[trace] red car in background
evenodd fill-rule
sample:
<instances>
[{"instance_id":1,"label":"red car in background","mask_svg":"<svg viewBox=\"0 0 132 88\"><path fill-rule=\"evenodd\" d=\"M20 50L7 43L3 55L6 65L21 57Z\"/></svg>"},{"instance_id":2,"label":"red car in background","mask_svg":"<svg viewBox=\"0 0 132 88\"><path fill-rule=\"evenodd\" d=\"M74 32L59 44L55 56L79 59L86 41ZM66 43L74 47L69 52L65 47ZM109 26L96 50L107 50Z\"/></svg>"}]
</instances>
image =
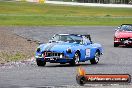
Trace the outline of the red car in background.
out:
<instances>
[{"instance_id":1,"label":"red car in background","mask_svg":"<svg viewBox=\"0 0 132 88\"><path fill-rule=\"evenodd\" d=\"M116 29L115 28L114 41L114 47L118 47L120 45L124 45L128 47L132 46L132 24L123 24L120 26Z\"/></svg>"}]
</instances>

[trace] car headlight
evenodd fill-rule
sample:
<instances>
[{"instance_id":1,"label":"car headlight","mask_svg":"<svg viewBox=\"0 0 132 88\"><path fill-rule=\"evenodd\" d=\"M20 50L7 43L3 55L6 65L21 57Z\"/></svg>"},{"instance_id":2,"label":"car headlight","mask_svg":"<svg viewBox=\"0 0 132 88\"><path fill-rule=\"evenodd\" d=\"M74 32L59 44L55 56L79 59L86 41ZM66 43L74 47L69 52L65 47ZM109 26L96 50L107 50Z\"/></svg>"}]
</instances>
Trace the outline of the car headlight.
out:
<instances>
[{"instance_id":1,"label":"car headlight","mask_svg":"<svg viewBox=\"0 0 132 88\"><path fill-rule=\"evenodd\" d=\"M63 58L63 56L64 55L60 54L60 58Z\"/></svg>"},{"instance_id":2,"label":"car headlight","mask_svg":"<svg viewBox=\"0 0 132 88\"><path fill-rule=\"evenodd\" d=\"M44 57L43 54L39 54L34 57L38 58L43 58Z\"/></svg>"},{"instance_id":3,"label":"car headlight","mask_svg":"<svg viewBox=\"0 0 132 88\"><path fill-rule=\"evenodd\" d=\"M66 51L68 53L72 53L72 51L69 47Z\"/></svg>"}]
</instances>

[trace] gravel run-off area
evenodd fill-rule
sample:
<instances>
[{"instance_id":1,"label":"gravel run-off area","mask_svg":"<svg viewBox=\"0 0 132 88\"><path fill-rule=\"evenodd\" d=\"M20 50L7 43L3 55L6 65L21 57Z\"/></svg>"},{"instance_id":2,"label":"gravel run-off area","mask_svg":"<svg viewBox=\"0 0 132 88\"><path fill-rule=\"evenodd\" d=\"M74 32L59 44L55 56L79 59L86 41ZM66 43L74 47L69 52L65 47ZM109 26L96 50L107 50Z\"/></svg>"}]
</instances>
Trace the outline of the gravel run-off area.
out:
<instances>
[{"instance_id":1,"label":"gravel run-off area","mask_svg":"<svg viewBox=\"0 0 132 88\"><path fill-rule=\"evenodd\" d=\"M0 27L0 64L4 64L8 62L17 61L25 60L29 59L34 56L35 48L36 48L38 44L36 44L36 42L31 41L33 40L25 39L15 34L14 33L13 31L5 27Z\"/></svg>"}]
</instances>

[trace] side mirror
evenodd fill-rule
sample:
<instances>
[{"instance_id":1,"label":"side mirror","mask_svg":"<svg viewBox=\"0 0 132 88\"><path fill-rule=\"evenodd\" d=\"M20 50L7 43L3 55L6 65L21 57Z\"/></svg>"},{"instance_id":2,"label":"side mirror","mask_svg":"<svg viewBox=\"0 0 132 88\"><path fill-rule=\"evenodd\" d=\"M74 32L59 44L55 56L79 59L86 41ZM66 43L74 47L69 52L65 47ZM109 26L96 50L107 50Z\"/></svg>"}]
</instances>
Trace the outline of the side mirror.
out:
<instances>
[{"instance_id":1,"label":"side mirror","mask_svg":"<svg viewBox=\"0 0 132 88\"><path fill-rule=\"evenodd\" d=\"M52 43L53 41L54 40L49 40L49 43Z\"/></svg>"},{"instance_id":2,"label":"side mirror","mask_svg":"<svg viewBox=\"0 0 132 88\"><path fill-rule=\"evenodd\" d=\"M121 27L122 26L118 26L116 30L115 28L115 31L119 30Z\"/></svg>"},{"instance_id":3,"label":"side mirror","mask_svg":"<svg viewBox=\"0 0 132 88\"><path fill-rule=\"evenodd\" d=\"M49 40L49 43L55 42L57 41L51 40Z\"/></svg>"},{"instance_id":4,"label":"side mirror","mask_svg":"<svg viewBox=\"0 0 132 88\"><path fill-rule=\"evenodd\" d=\"M119 29L122 27L120 26L116 27Z\"/></svg>"},{"instance_id":5,"label":"side mirror","mask_svg":"<svg viewBox=\"0 0 132 88\"><path fill-rule=\"evenodd\" d=\"M116 32L118 29L115 29Z\"/></svg>"}]
</instances>

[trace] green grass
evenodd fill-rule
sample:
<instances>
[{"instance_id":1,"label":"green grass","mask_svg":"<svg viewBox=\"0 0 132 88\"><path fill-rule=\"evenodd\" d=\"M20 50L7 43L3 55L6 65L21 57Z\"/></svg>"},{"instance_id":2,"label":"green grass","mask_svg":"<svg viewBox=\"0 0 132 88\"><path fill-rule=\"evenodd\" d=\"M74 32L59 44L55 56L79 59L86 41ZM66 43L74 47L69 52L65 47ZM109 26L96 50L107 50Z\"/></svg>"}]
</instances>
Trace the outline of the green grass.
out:
<instances>
[{"instance_id":1,"label":"green grass","mask_svg":"<svg viewBox=\"0 0 132 88\"><path fill-rule=\"evenodd\" d=\"M4 59L0 61L2 62L6 62L15 61L23 60L27 58L27 56L23 54L18 52L15 54L11 54L4 52L0 52L0 58L2 58Z\"/></svg>"},{"instance_id":2,"label":"green grass","mask_svg":"<svg viewBox=\"0 0 132 88\"><path fill-rule=\"evenodd\" d=\"M123 23L132 23L132 9L130 8L111 8L93 7L74 6L52 5L53 4L39 4L35 3L19 2L0 2L0 25L5 26L11 26L9 25L18 26L59 26L69 26L74 25L72 26L76 26L99 25L105 25L110 26L115 25L119 25Z\"/></svg>"}]
</instances>

